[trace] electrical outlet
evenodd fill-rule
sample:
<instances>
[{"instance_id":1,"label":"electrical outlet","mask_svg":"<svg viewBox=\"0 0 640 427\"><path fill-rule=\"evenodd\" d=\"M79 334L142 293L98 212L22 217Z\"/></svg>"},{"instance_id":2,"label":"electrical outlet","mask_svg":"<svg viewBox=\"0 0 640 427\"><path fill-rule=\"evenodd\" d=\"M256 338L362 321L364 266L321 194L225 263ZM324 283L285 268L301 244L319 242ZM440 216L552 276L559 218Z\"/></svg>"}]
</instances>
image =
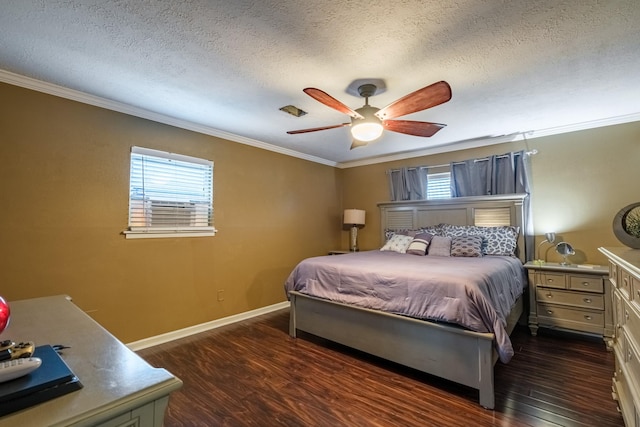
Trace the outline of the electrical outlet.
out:
<instances>
[{"instance_id":1,"label":"electrical outlet","mask_svg":"<svg viewBox=\"0 0 640 427\"><path fill-rule=\"evenodd\" d=\"M224 290L218 290L217 293L217 301L224 301Z\"/></svg>"}]
</instances>

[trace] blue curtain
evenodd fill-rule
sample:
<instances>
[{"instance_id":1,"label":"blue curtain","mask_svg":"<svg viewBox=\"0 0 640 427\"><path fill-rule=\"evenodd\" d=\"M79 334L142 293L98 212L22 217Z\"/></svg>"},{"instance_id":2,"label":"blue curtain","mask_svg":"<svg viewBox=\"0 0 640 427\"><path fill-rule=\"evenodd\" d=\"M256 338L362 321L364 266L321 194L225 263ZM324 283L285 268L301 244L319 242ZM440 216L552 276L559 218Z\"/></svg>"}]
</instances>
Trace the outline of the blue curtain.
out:
<instances>
[{"instance_id":1,"label":"blue curtain","mask_svg":"<svg viewBox=\"0 0 640 427\"><path fill-rule=\"evenodd\" d=\"M496 155L481 159L472 159L461 162L454 162L450 164L451 174L452 197L480 196L487 195L530 193L529 155L522 151Z\"/></svg>"},{"instance_id":2,"label":"blue curtain","mask_svg":"<svg viewBox=\"0 0 640 427\"><path fill-rule=\"evenodd\" d=\"M423 167L418 167L412 168L404 167L396 170L388 170L387 173L389 178L390 198L392 201L405 200L421 200L426 199L427 168Z\"/></svg>"},{"instance_id":3,"label":"blue curtain","mask_svg":"<svg viewBox=\"0 0 640 427\"><path fill-rule=\"evenodd\" d=\"M473 159L462 162L451 163L451 182L452 196L457 197L491 195L508 194L525 194L530 195L531 185L531 176L530 155L526 152L520 151L490 157L482 159ZM532 260L534 256L534 235L530 196L523 201L524 219L524 227L525 249L527 256L527 260Z\"/></svg>"}]
</instances>

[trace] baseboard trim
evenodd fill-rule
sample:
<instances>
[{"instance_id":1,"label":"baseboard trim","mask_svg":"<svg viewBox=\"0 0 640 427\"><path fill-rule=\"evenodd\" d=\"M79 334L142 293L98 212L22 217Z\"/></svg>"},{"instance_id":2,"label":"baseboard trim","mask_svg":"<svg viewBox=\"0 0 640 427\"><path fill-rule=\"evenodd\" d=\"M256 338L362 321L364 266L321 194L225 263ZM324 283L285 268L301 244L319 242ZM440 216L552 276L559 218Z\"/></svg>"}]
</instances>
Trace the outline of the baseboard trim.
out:
<instances>
[{"instance_id":1,"label":"baseboard trim","mask_svg":"<svg viewBox=\"0 0 640 427\"><path fill-rule=\"evenodd\" d=\"M178 339L224 326L283 309L288 308L291 304L287 301L234 315L174 331L151 337L136 341L126 344L129 349L136 351L162 344Z\"/></svg>"}]
</instances>

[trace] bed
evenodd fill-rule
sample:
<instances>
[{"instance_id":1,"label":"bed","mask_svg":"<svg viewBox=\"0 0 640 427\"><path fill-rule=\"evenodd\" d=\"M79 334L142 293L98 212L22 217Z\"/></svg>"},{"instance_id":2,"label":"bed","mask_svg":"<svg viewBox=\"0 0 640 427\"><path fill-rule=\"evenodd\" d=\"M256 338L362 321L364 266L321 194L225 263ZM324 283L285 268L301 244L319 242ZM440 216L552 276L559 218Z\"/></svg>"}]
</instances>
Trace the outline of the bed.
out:
<instances>
[{"instance_id":1,"label":"bed","mask_svg":"<svg viewBox=\"0 0 640 427\"><path fill-rule=\"evenodd\" d=\"M292 272L284 286L291 303L290 335L295 338L298 331L303 331L409 367L477 389L481 406L492 410L495 404L493 370L497 359L507 363L513 352L509 348L509 335L524 312L522 292L514 291L514 301L499 311L499 322L489 319L484 326L462 325L443 319L425 319L422 314L400 312L397 307L369 306L357 303L354 294L344 298L344 289L336 291L342 298L337 298L328 291L331 282L348 282L346 270L336 270L358 264L369 265L381 262L377 256L384 251L367 251L360 253L312 258L301 262ZM411 234L399 230L430 230L442 223L451 225L453 230L511 227L518 229L515 252L518 267L508 266L522 272L521 288L527 285L522 263L526 258L523 234L525 195L500 196L471 197L433 201L392 202L379 204L381 243L388 241L390 233ZM332 259L326 289L308 289L300 280L308 282L309 276L300 275L300 270L323 259ZM392 252L385 255L396 263L412 258L426 261L430 256L416 257ZM352 279L363 284L371 279ZM413 286L404 283L405 293ZM491 324L500 324L503 328L492 328ZM406 270L411 267L403 266L400 270ZM480 259L488 259L493 257L485 256ZM485 316L481 313L475 317Z\"/></svg>"}]
</instances>

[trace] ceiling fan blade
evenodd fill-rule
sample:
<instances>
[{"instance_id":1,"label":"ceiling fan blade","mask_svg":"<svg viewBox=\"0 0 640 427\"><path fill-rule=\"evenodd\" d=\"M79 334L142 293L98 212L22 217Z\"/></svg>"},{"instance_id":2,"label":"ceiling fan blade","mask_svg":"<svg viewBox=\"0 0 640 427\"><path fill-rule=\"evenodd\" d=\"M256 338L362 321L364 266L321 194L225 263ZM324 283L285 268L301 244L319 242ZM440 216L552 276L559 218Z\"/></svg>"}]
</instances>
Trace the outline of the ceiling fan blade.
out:
<instances>
[{"instance_id":1,"label":"ceiling fan blade","mask_svg":"<svg viewBox=\"0 0 640 427\"><path fill-rule=\"evenodd\" d=\"M313 128L290 131L287 131L287 134L296 134L312 132L331 129L347 126L351 125L351 123L343 123L341 124L328 126Z\"/></svg>"},{"instance_id":2,"label":"ceiling fan blade","mask_svg":"<svg viewBox=\"0 0 640 427\"><path fill-rule=\"evenodd\" d=\"M363 116L341 102L331 96L325 92L321 90L313 88L306 88L302 90L308 95L325 105L338 111L348 115L354 118L363 118Z\"/></svg>"},{"instance_id":3,"label":"ceiling fan blade","mask_svg":"<svg viewBox=\"0 0 640 427\"><path fill-rule=\"evenodd\" d=\"M359 147L368 145L368 142L356 140L357 139L353 139L352 142L350 149L351 150L352 150Z\"/></svg>"},{"instance_id":4,"label":"ceiling fan blade","mask_svg":"<svg viewBox=\"0 0 640 427\"><path fill-rule=\"evenodd\" d=\"M451 89L448 83L444 81L440 81L411 93L397 100L378 111L375 115L382 120L391 119L430 108L446 102L451 99Z\"/></svg>"},{"instance_id":5,"label":"ceiling fan blade","mask_svg":"<svg viewBox=\"0 0 640 427\"><path fill-rule=\"evenodd\" d=\"M426 122L403 120L385 120L383 123L383 127L388 130L405 134L423 137L430 137L446 126L445 124Z\"/></svg>"}]
</instances>

